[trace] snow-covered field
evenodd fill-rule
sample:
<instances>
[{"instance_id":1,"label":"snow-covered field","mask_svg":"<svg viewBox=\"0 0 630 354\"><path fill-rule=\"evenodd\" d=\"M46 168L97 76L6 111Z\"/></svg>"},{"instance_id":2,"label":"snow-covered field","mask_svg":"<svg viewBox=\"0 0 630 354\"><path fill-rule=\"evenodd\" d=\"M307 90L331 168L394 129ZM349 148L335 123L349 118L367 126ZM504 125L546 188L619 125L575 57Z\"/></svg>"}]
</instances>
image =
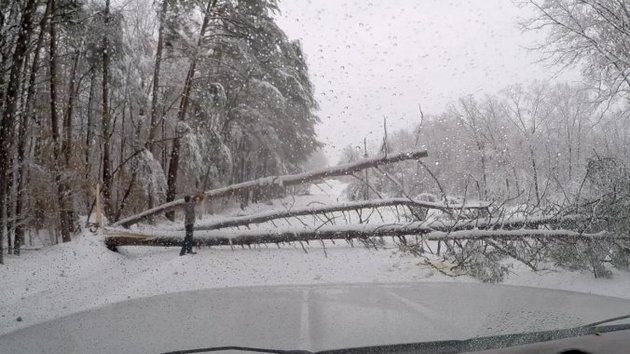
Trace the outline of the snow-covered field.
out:
<instances>
[{"instance_id":1,"label":"snow-covered field","mask_svg":"<svg viewBox=\"0 0 630 354\"><path fill-rule=\"evenodd\" d=\"M359 246L351 247L345 243L326 244L326 253L320 244L311 243L307 248L308 254L298 245L277 248L273 246L248 249L201 248L196 255L180 257L178 248L138 247L122 247L119 254L108 251L99 236L86 232L69 243L27 252L22 257L6 256L4 266L0 266L0 334L68 314L124 300L173 292L207 288L266 285L339 283L445 281L474 282L470 277L450 278L419 264L418 260L407 254L402 254L394 247L376 250ZM613 279L594 279L590 273L566 272L534 273L516 264L506 284L571 290L626 298L630 298L630 274L616 272ZM281 201L273 205L259 205L252 208L261 210L336 201L344 187L342 183L334 182L312 189L312 195ZM163 225L164 228L173 228L177 225Z\"/></svg>"}]
</instances>

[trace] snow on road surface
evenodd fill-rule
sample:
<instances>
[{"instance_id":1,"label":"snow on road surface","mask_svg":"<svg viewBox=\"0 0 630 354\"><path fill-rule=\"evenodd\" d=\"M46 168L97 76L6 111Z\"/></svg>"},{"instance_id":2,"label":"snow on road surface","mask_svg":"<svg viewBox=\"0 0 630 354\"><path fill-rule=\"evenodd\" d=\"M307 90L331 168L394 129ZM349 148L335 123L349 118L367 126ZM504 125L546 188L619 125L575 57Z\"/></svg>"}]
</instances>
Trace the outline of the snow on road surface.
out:
<instances>
[{"instance_id":1,"label":"snow on road surface","mask_svg":"<svg viewBox=\"0 0 630 354\"><path fill-rule=\"evenodd\" d=\"M400 253L394 246L376 250L360 246L350 247L346 242L326 243L326 253L320 244L312 243L306 247L306 254L299 244L278 248L274 245L256 247L251 249L201 248L196 255L179 256L179 248L145 247L121 247L119 254L107 250L99 236L86 232L68 243L24 253L22 257L6 256L6 266L0 266L0 334L76 312L134 298L198 289L244 286L302 284L437 281L475 282L469 277L450 278L422 265L412 256ZM589 273L567 272L534 273L516 264L505 284L564 289L626 298L630 298L630 273L614 272L614 279L596 279ZM344 187L344 183L333 181L311 189L312 195L289 199L269 205L261 204L249 209L258 212L271 208L304 205L315 202L322 203L336 202ZM180 224L166 224L163 228L172 228ZM233 209L233 214L244 212Z\"/></svg>"}]
</instances>

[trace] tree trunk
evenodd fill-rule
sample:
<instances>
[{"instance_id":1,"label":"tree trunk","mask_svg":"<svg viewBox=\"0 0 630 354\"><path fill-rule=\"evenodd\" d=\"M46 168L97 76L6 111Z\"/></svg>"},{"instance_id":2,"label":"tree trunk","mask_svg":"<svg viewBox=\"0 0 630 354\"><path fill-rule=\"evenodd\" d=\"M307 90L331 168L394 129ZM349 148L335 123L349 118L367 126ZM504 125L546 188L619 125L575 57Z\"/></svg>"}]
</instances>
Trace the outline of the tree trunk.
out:
<instances>
[{"instance_id":1,"label":"tree trunk","mask_svg":"<svg viewBox=\"0 0 630 354\"><path fill-rule=\"evenodd\" d=\"M229 237L221 230L195 233L195 245L216 246L229 246L268 243L306 242L310 241L362 239L366 241L374 237L387 237L417 235L422 235L424 241L475 240L511 240L534 239L542 240L557 239L583 240L600 239L629 239L630 235L611 233L605 233L587 234L570 230L559 229L551 230L525 229L520 228L511 230L501 229L437 231L421 222L408 224L370 224L325 226L318 229L275 230L271 232L267 230L248 230L232 232ZM143 232L128 232L124 230L106 230L105 244L110 248L129 245L160 246L181 246L184 234L180 231L162 231L158 234Z\"/></svg>"},{"instance_id":2,"label":"tree trunk","mask_svg":"<svg viewBox=\"0 0 630 354\"><path fill-rule=\"evenodd\" d=\"M11 198L13 182L13 173L9 173L9 177L7 183L5 194L6 195L4 203L5 213L5 219L6 221L3 227L5 229L7 242L7 253L12 255L13 251L12 224L13 215L11 205ZM13 171L13 159L11 158L8 163L5 167L7 171Z\"/></svg>"},{"instance_id":3,"label":"tree trunk","mask_svg":"<svg viewBox=\"0 0 630 354\"><path fill-rule=\"evenodd\" d=\"M102 124L101 132L102 146L102 188L104 208L104 212L108 218L112 218L114 210L112 197L113 181L111 172L110 149L110 129L111 121L109 109L109 67L110 63L109 48L109 43L106 33L102 41L103 46L102 55ZM104 21L106 27L109 22L110 0L106 0L104 15Z\"/></svg>"},{"instance_id":4,"label":"tree trunk","mask_svg":"<svg viewBox=\"0 0 630 354\"><path fill-rule=\"evenodd\" d=\"M67 200L70 188L66 180L62 178L61 149L61 138L59 130L59 121L57 100L58 102L57 91L58 82L57 71L57 47L56 26L55 21L50 21L49 27L50 45L50 79L49 83L50 91L50 108L52 136L53 140L54 168L55 180L57 191L57 198L59 213L60 228L63 242L67 242L71 241L71 235L73 227ZM55 0L49 0L51 16L54 16L56 11L56 4Z\"/></svg>"},{"instance_id":5,"label":"tree trunk","mask_svg":"<svg viewBox=\"0 0 630 354\"><path fill-rule=\"evenodd\" d=\"M535 192L536 200L537 204L535 205L540 205L540 196L538 178L536 162L534 153L533 148L531 145L529 149L530 151L530 160L532 165L533 173L533 177Z\"/></svg>"},{"instance_id":6,"label":"tree trunk","mask_svg":"<svg viewBox=\"0 0 630 354\"><path fill-rule=\"evenodd\" d=\"M163 37L164 25L168 4L168 0L162 0L162 5L159 18L158 39L156 51L156 55L153 78L152 97L150 115L150 121L149 132L146 144L145 145L154 156L158 153L154 147L155 134L159 125L158 118L159 79L163 45Z\"/></svg>"},{"instance_id":7,"label":"tree trunk","mask_svg":"<svg viewBox=\"0 0 630 354\"><path fill-rule=\"evenodd\" d=\"M4 200L5 196L3 195L1 196L0 197L0 264L4 264L4 232L6 216L6 208L2 207L6 204L4 204Z\"/></svg>"},{"instance_id":8,"label":"tree trunk","mask_svg":"<svg viewBox=\"0 0 630 354\"><path fill-rule=\"evenodd\" d=\"M93 137L94 107L94 102L96 94L96 88L97 84L96 79L97 70L94 68L92 68L90 83L90 89L88 98L87 109L86 139L85 144L85 155L84 159L85 169L85 180L89 182L90 178L91 167L90 160L90 155L92 144Z\"/></svg>"},{"instance_id":9,"label":"tree trunk","mask_svg":"<svg viewBox=\"0 0 630 354\"><path fill-rule=\"evenodd\" d=\"M72 122L74 111L74 102L76 98L76 92L75 88L76 82L76 77L80 55L78 50L74 58L70 76L71 76L68 91L68 100L64 117L64 137L62 149L64 160L64 165L67 170L71 167L72 145Z\"/></svg>"},{"instance_id":10,"label":"tree trunk","mask_svg":"<svg viewBox=\"0 0 630 354\"><path fill-rule=\"evenodd\" d=\"M6 166L10 156L10 143L13 139L14 132L14 128L18 96L22 73L21 71L25 58L26 51L30 38L32 30L32 19L35 8L36 0L27 0L23 11L15 49L12 60L12 65L7 88L5 92L4 101L4 110L0 124L0 166ZM5 168L1 170L0 177L0 214L5 215L6 188L9 177ZM4 230L0 229L0 245L3 243ZM3 251L0 246L0 263L3 263Z\"/></svg>"},{"instance_id":11,"label":"tree trunk","mask_svg":"<svg viewBox=\"0 0 630 354\"><path fill-rule=\"evenodd\" d=\"M176 195L176 188L179 163L180 141L178 128L176 125L176 136L173 142L168 168L167 181L167 190L166 201L169 202L174 200ZM183 122L186 116L194 72L196 65L196 59L193 57L185 82L178 114L178 122ZM174 219L174 212L168 212L166 217L173 221Z\"/></svg>"},{"instance_id":12,"label":"tree trunk","mask_svg":"<svg viewBox=\"0 0 630 354\"><path fill-rule=\"evenodd\" d=\"M179 164L180 140L178 134L178 128L176 125L176 136L173 142L169 164L167 178L167 189L166 202L173 202L177 193L177 179ZM197 54L195 53L191 60L185 81L179 108L177 121L181 122L185 121L190 97L191 90L197 63ZM216 4L217 0L208 1L202 24L200 29L199 36L197 43L197 50L201 47L206 30L209 24L210 14L212 7ZM169 220L173 221L175 216L174 212L169 211L166 215Z\"/></svg>"},{"instance_id":13,"label":"tree trunk","mask_svg":"<svg viewBox=\"0 0 630 354\"><path fill-rule=\"evenodd\" d=\"M64 117L63 125L64 136L61 149L62 151L64 171L71 171L72 143L73 137L72 133L73 127L74 106L76 98L76 78L80 54L78 50L73 63L68 91L68 100ZM64 216L66 226L71 233L74 229L75 214L73 206L73 194L69 177L67 177L61 180L61 187L64 192ZM64 239L64 242L70 241L69 240Z\"/></svg>"},{"instance_id":14,"label":"tree trunk","mask_svg":"<svg viewBox=\"0 0 630 354\"><path fill-rule=\"evenodd\" d=\"M7 182L5 202L6 214L6 227L7 249L7 254L12 254L14 250L13 245L13 234L14 216L12 204L13 200L11 199L14 183L14 166L15 162L13 156L9 159L7 166L3 166L8 172L9 177ZM11 151L12 155L13 155L13 151Z\"/></svg>"},{"instance_id":15,"label":"tree trunk","mask_svg":"<svg viewBox=\"0 0 630 354\"><path fill-rule=\"evenodd\" d=\"M479 196L481 200L485 200L487 197L487 191L488 189L487 176L486 155L484 147L482 142L480 142L477 137L477 144L478 150L481 156L482 178L483 187L481 195Z\"/></svg>"}]
</instances>

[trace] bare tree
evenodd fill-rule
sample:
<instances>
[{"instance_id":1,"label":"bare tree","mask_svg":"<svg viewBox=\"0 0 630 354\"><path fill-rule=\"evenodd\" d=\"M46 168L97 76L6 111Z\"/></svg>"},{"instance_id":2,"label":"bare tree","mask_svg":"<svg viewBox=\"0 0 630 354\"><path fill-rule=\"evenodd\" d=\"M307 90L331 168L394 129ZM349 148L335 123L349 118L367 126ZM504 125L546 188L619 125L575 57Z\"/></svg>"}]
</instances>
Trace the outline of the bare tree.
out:
<instances>
[{"instance_id":1,"label":"bare tree","mask_svg":"<svg viewBox=\"0 0 630 354\"><path fill-rule=\"evenodd\" d=\"M630 6L627 1L573 0L530 0L521 2L536 10L536 15L524 24L526 29L535 30L548 30L547 40L538 47L547 54L547 59L555 63L565 66L582 65L582 70L586 77L590 78L596 87L602 90L604 97L609 98L619 93L627 93L630 88L630 30L627 25L630 21Z\"/></svg>"},{"instance_id":2,"label":"bare tree","mask_svg":"<svg viewBox=\"0 0 630 354\"><path fill-rule=\"evenodd\" d=\"M534 85L530 90L525 90L518 85L509 88L504 92L508 100L506 109L507 117L512 124L522 135L526 139L528 156L531 166L534 189L534 193L537 205L541 203L541 184L539 178L539 170L537 164L537 158L536 147L541 142L537 139L542 130L542 128L550 120L553 107L550 105L546 96L546 85Z\"/></svg>"}]
</instances>

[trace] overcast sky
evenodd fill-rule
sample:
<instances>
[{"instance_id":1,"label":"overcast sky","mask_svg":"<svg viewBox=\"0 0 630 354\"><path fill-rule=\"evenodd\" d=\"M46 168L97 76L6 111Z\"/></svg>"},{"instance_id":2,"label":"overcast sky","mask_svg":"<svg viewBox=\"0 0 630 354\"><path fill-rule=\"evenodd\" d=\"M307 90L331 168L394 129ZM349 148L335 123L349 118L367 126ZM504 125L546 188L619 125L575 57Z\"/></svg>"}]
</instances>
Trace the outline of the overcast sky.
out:
<instances>
[{"instance_id":1,"label":"overcast sky","mask_svg":"<svg viewBox=\"0 0 630 354\"><path fill-rule=\"evenodd\" d=\"M418 103L422 106L425 115L438 114L444 110L445 105L463 95L493 93L510 84L530 82L535 79L553 79L556 72L538 63L536 54L528 50L541 36L533 33L523 34L518 26L519 19L527 15L526 11L518 8L509 0L412 0L380 1L358 0L285 0L280 2L279 24L291 39L301 39L320 108L319 115L322 121L317 130L321 141L326 144L325 150L331 162L335 163L342 148L348 144L362 145L363 136L373 141L381 139L383 132L383 118L387 117L389 131L412 127L419 118Z\"/></svg>"}]
</instances>

